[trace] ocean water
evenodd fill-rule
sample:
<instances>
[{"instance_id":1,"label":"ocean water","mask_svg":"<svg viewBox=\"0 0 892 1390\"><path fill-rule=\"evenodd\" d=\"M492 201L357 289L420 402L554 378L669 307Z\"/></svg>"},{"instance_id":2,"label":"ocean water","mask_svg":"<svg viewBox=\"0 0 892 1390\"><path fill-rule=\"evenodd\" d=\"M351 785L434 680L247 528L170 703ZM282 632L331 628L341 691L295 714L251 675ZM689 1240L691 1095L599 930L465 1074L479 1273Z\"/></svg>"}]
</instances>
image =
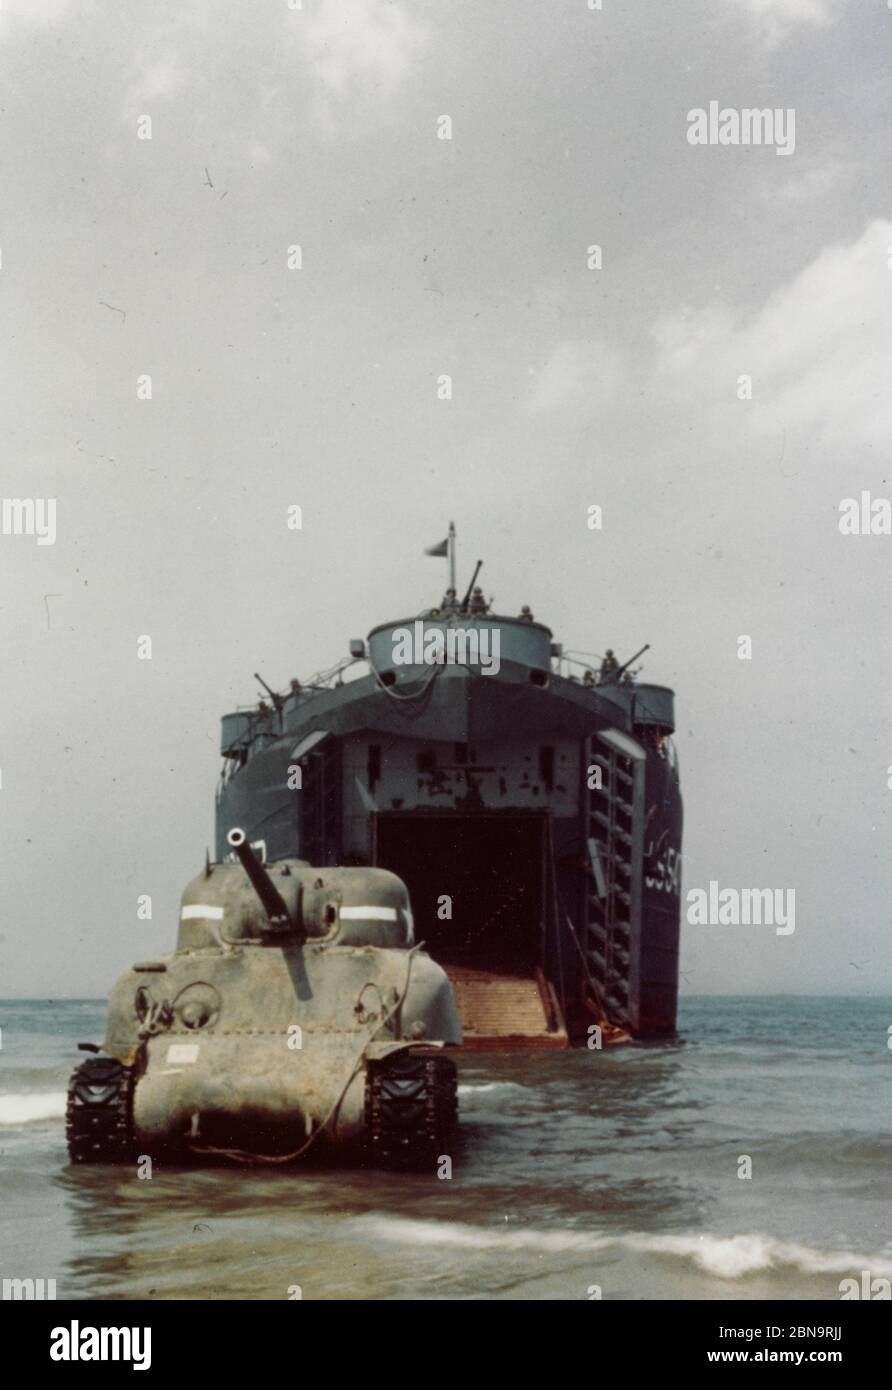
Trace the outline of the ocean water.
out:
<instances>
[{"instance_id":1,"label":"ocean water","mask_svg":"<svg viewBox=\"0 0 892 1390\"><path fill-rule=\"evenodd\" d=\"M64 1144L65 1089L78 1042L103 1037L104 1003L91 1001L8 1001L0 1005L0 1276L56 1279L57 1298L254 1299L309 1299L589 1299L598 1287L603 1299L837 1299L843 1277L892 1277L890 1098L892 1054L887 1045L892 1006L879 998L688 998L683 1004L677 1045L460 1059L461 1134L454 1148L452 1179L313 1166L283 1170L165 1167L145 1181L128 1169L69 1167Z\"/></svg>"}]
</instances>

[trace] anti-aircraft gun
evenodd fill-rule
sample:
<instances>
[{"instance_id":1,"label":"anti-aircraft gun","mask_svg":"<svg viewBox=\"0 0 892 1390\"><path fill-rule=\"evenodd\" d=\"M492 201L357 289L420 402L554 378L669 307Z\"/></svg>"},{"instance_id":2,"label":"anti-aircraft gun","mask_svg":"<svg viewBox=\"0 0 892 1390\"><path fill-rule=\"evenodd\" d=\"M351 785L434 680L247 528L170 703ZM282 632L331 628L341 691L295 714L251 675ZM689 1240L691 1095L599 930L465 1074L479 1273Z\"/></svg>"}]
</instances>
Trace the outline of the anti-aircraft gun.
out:
<instances>
[{"instance_id":1,"label":"anti-aircraft gun","mask_svg":"<svg viewBox=\"0 0 892 1390\"><path fill-rule=\"evenodd\" d=\"M176 953L136 964L115 985L110 1000L104 1056L93 1043L80 1046L93 1054L74 1071L68 1092L67 1137L72 1163L128 1162L138 1154L225 1158L254 1163L288 1163L306 1154L348 1150L362 1161L397 1167L427 1165L446 1152L457 1118L456 1068L443 1047L461 1043L461 1029L451 985L444 971L416 944L407 888L396 875L378 868L316 868L294 858L263 864L240 828L227 834L236 862L208 864L183 892Z\"/></svg>"}]
</instances>

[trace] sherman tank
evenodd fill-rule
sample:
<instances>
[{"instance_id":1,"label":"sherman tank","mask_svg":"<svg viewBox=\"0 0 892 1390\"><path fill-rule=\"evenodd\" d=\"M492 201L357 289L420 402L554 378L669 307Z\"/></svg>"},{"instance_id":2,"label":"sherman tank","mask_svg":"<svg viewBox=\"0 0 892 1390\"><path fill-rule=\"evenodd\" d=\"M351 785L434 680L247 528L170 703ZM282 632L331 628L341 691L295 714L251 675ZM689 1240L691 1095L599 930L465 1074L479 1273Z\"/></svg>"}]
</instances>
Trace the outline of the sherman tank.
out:
<instances>
[{"instance_id":1,"label":"sherman tank","mask_svg":"<svg viewBox=\"0 0 892 1390\"><path fill-rule=\"evenodd\" d=\"M416 943L408 890L398 875L377 867L316 867L290 857L264 864L237 826L227 833L228 862L208 863L183 893L176 951L135 965L116 983L110 999L104 1056L96 1044L80 1044L91 1056L75 1069L68 1092L67 1141L73 1163L128 1162L143 1156L193 1160L211 1157L258 1163L289 1163L313 1150L320 1155L342 1152L365 1163L402 1168L430 1164L447 1150L457 1119L456 1067L443 1048L463 1039L449 977Z\"/></svg>"}]
</instances>

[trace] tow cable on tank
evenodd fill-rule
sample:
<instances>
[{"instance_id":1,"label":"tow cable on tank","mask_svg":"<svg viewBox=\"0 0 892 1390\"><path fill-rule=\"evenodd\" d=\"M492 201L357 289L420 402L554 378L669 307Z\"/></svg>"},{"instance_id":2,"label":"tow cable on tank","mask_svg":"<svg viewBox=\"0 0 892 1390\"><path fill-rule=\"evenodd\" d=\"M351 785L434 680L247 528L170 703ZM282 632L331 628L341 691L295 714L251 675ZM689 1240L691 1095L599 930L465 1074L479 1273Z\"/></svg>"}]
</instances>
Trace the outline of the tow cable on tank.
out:
<instances>
[{"instance_id":1,"label":"tow cable on tank","mask_svg":"<svg viewBox=\"0 0 892 1390\"><path fill-rule=\"evenodd\" d=\"M188 1146L193 1152L224 1157L240 1162L257 1165L265 1164L280 1165L292 1162L303 1156L322 1134L338 1110L350 1086L360 1071L368 1048L375 1037L401 1009L407 995L415 956L425 945L421 942L407 950L406 975L402 992L397 1000L378 1022L377 1015L359 1053L352 1064L346 1080L334 1103L321 1123L297 1150L283 1155L267 1155L245 1150L193 1145ZM372 982L366 982L357 996L357 1008L361 1008L361 996Z\"/></svg>"},{"instance_id":2,"label":"tow cable on tank","mask_svg":"<svg viewBox=\"0 0 892 1390\"><path fill-rule=\"evenodd\" d=\"M75 1071L68 1091L68 1147L72 1162L128 1162L136 1144L260 1165L292 1164L323 1137L321 1148L358 1150L361 1163L406 1168L422 1166L449 1142L457 1119L457 1071L441 1048L461 1042L461 1029L450 978L413 940L411 910L405 885L397 876L373 866L317 869L301 860L262 863L239 826L226 836L239 862L210 865L184 891L175 954L136 966L120 980L111 1001L106 1041L109 1057L94 1057ZM277 1052L280 1029L243 1026L261 1010L273 1022L293 1015L296 996L305 1030L325 1035L321 1066L313 1057L273 1075L256 1062ZM226 994L247 998L253 1011L247 1020L234 1008L217 1046L213 1037ZM179 1030L208 1042L200 1065L189 1073L166 1062L198 1062L202 1042L166 1046ZM146 971L168 976L155 995L139 978ZM240 1098L221 1084L221 1070L243 1084ZM240 1077L239 1055L243 1035L248 1035L246 1074ZM223 941L227 916L234 931L231 945ZM258 1144L260 1152L240 1146L239 1140ZM300 1135L299 1148L281 1152Z\"/></svg>"},{"instance_id":3,"label":"tow cable on tank","mask_svg":"<svg viewBox=\"0 0 892 1390\"><path fill-rule=\"evenodd\" d=\"M173 1006L166 1000L157 1003L146 996L147 1008L145 1017L138 1031L139 1038L144 1040L169 1029L174 1019Z\"/></svg>"}]
</instances>

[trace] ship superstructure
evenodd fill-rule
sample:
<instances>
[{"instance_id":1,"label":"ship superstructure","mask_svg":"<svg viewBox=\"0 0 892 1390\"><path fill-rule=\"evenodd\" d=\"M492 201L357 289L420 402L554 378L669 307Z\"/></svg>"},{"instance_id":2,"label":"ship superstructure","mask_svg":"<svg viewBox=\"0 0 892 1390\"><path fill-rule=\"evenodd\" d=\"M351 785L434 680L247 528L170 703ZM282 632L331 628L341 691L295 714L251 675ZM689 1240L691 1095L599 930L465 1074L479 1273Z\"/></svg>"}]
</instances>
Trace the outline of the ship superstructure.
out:
<instances>
[{"instance_id":1,"label":"ship superstructure","mask_svg":"<svg viewBox=\"0 0 892 1390\"><path fill-rule=\"evenodd\" d=\"M331 670L222 719L223 776L217 793L217 859L225 858L230 827L242 826L262 859L299 858L313 865L374 865L394 871L409 886L416 936L454 981L467 1046L561 1046L589 1041L596 1026L604 1037L666 1038L676 1031L682 812L674 733L673 692L664 686L638 682L608 653L597 672L573 665L547 626L524 609L519 617L491 612L477 589L458 601L451 586L440 606L377 626Z\"/></svg>"}]
</instances>

